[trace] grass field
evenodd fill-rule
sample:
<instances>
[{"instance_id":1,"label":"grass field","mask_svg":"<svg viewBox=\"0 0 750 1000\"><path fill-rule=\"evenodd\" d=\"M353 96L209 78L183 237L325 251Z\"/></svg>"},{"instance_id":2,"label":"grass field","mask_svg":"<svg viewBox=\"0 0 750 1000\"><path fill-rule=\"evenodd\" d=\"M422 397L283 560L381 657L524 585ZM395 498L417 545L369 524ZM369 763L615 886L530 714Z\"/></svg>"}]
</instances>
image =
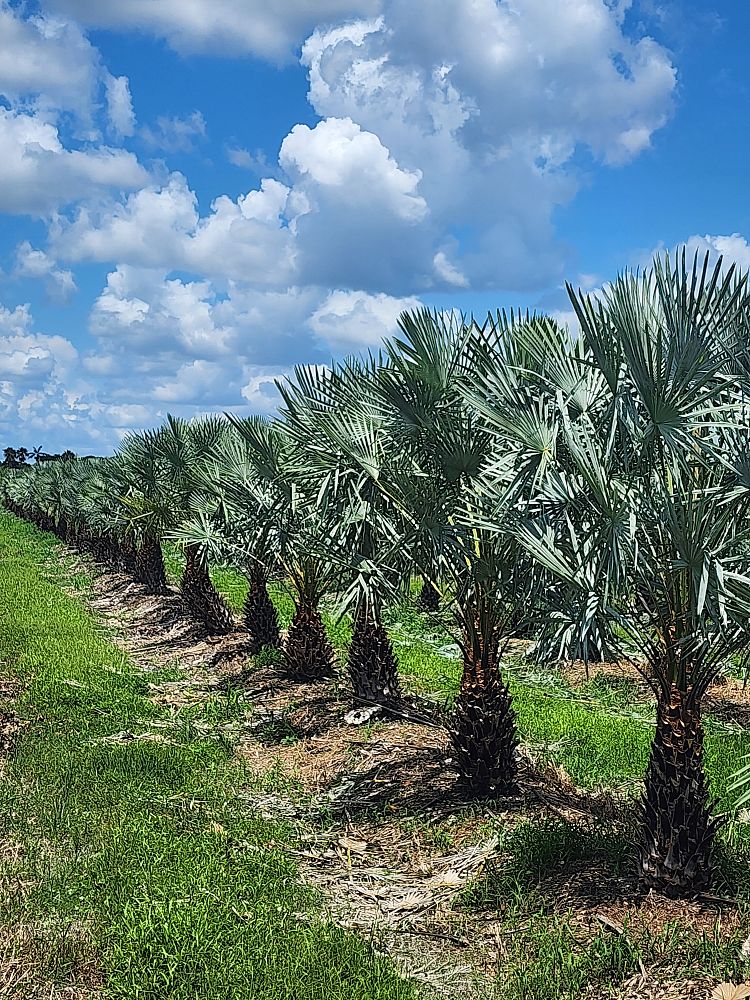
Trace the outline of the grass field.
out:
<instances>
[{"instance_id":1,"label":"grass field","mask_svg":"<svg viewBox=\"0 0 750 1000\"><path fill-rule=\"evenodd\" d=\"M424 968L433 954L473 968L471 988L444 975L410 977L384 954L377 927L354 934L329 919L322 894L294 861L307 833L352 833L341 818L319 815L307 825L297 817L309 794L270 745L264 772L250 766L223 731L196 727L195 719L244 717L253 711L234 693L207 704L164 707L151 698L152 686L186 677L189 669L177 663L147 671L117 646L111 626L96 619L86 605L93 584L86 565L70 559L56 540L0 511L0 677L6 713L15 713L22 733L4 766L1 780L0 887L3 996L219 1000L307 1000L471 996L515 1000L554 1000L586 996L638 996L618 989L644 970L658 979L715 982L750 977L739 948L750 933L750 861L748 824L732 822L722 832L720 891L737 901L725 912L686 911L667 906L647 920L635 904L617 933L553 899L588 873L628 883L630 849L627 830L605 822L580 823L554 813L514 815L468 803L438 821L413 813L367 817L368 829L402 833L423 848L450 852L493 835L499 838L496 852L481 874L462 889L429 932L432 951L422 954ZM651 708L633 704L632 691L597 677L577 691L557 675L535 674L519 661L508 664L523 737L540 761L555 762L583 790L635 783L644 770L651 733ZM390 610L389 622L408 688L447 701L456 689L459 666L449 638L437 624L406 605ZM707 719L707 768L721 808L731 808L728 779L748 745L747 731L725 729ZM213 580L236 610L243 604L244 580L230 569L219 569ZM272 818L252 804L254 791L295 803L288 819ZM351 626L328 615L327 624L338 655L345 650ZM488 913L496 923L493 948L473 947ZM273 595L284 626L291 616L291 600L278 588ZM179 554L169 549L166 566L173 581L180 574ZM389 735L381 723L361 731L361 740Z\"/></svg>"}]
</instances>

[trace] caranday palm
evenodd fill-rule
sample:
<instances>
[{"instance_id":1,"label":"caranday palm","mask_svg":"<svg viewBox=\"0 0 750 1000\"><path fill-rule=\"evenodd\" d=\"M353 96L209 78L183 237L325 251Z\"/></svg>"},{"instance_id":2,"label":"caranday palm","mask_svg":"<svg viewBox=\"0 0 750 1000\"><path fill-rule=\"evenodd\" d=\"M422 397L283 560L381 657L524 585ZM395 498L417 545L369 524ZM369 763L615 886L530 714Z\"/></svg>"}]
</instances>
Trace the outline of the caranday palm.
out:
<instances>
[{"instance_id":1,"label":"caranday palm","mask_svg":"<svg viewBox=\"0 0 750 1000\"><path fill-rule=\"evenodd\" d=\"M728 661L747 651L750 599L748 512L750 505L750 482L746 462L748 382L733 365L733 345L747 340L750 299L746 279L696 260L691 267L664 257L644 274L625 274L599 296L570 293L581 326L578 362L582 380L592 367L604 376L605 390L592 396L587 407L571 409L571 396L558 392L560 434L555 461L535 495L536 512L518 530L519 541L561 584L576 615L562 625L582 637L610 622L637 652L635 663L654 689L657 701L657 720L641 807L640 870L644 884L675 895L705 889L711 881L712 848L717 828L703 766L702 700L707 688ZM559 643L562 624L549 617L542 638L548 645Z\"/></svg>"},{"instance_id":2,"label":"caranday palm","mask_svg":"<svg viewBox=\"0 0 750 1000\"><path fill-rule=\"evenodd\" d=\"M370 703L395 704L402 698L397 659L381 618L383 604L401 595L408 587L411 565L402 543L404 519L391 491L398 467L411 461L409 455L393 447L388 415L377 390L379 359L350 359L332 371L321 368L298 369L293 380L279 386L284 402L281 412L284 429L295 444L294 474L302 481L316 484L316 507L328 527L316 540L321 556L339 568L339 613L351 611L354 618L354 632L346 664L355 696Z\"/></svg>"}]
</instances>

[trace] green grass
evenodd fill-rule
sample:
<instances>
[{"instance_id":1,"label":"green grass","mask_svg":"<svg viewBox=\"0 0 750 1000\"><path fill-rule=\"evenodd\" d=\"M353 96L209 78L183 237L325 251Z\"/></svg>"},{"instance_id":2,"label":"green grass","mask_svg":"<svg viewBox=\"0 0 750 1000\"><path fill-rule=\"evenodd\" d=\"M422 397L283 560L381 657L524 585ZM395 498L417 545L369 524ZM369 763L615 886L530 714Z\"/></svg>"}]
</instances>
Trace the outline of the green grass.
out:
<instances>
[{"instance_id":1,"label":"green grass","mask_svg":"<svg viewBox=\"0 0 750 1000\"><path fill-rule=\"evenodd\" d=\"M559 891L565 893L574 882L576 872L597 872L599 879L629 876L632 864L632 849L627 838L602 824L569 822L554 818L525 821L501 832L500 854L483 876L462 894L461 906L470 911L488 911L500 918L506 948L498 971L499 997L513 1000L575 1000L585 988L615 986L643 967L670 965L675 974L688 976L697 970L720 979L742 980L745 968L739 952L747 933L742 924L730 934L723 931L719 914L706 933L672 919L658 928L648 924L630 925L626 920L622 936L599 927L585 933L571 912L560 912ZM743 909L746 921L750 910L745 902ZM750 882L745 870L745 883Z\"/></svg>"},{"instance_id":2,"label":"green grass","mask_svg":"<svg viewBox=\"0 0 750 1000\"><path fill-rule=\"evenodd\" d=\"M33 954L37 972L47 983L70 987L91 979L93 966L103 975L107 996L121 1000L311 1000L319 998L406 1000L417 994L368 943L322 920L315 895L301 884L284 849L294 834L283 823L267 821L241 805L251 781L221 742L203 738L188 724L168 729L169 740L111 742L114 733L144 733L163 713L146 699L147 681L109 641L81 603L58 587L71 579L55 541L0 511L0 658L4 671L20 678L26 688L15 709L28 726L0 782L0 836L21 849L0 863L0 883L24 885L25 892L2 892L3 919L9 928L25 925L35 929L26 947ZM86 589L85 574L77 573L77 589Z\"/></svg>"},{"instance_id":3,"label":"green grass","mask_svg":"<svg viewBox=\"0 0 750 1000\"><path fill-rule=\"evenodd\" d=\"M510 660L506 665L522 738L530 744L544 749L544 755L551 761L564 767L576 783L583 787L614 786L639 780L645 771L653 730L653 708L640 706L638 711L623 712L632 708L632 682L595 676L582 693L573 692L560 676L536 671ZM389 611L388 625L399 659L401 673L414 690L431 693L439 699L449 702L458 691L461 672L458 648L452 644L445 619L419 614L412 606L403 605ZM728 788L741 758L748 751L747 733L730 733L714 727L709 716L706 721L706 768L720 809L731 809L734 800Z\"/></svg>"},{"instance_id":4,"label":"green grass","mask_svg":"<svg viewBox=\"0 0 750 1000\"><path fill-rule=\"evenodd\" d=\"M510 935L508 949L504 962L504 978L496 996L505 1000L578 1000L585 988L615 986L638 969L636 951L627 939L599 931L589 940L581 941L580 930L564 920L553 922L539 914L529 920L524 935Z\"/></svg>"},{"instance_id":5,"label":"green grass","mask_svg":"<svg viewBox=\"0 0 750 1000\"><path fill-rule=\"evenodd\" d=\"M497 1000L579 1000L580 996L610 995L605 989L616 987L643 968L654 968L664 974L691 979L698 972L724 980L743 981L743 963L736 957L743 940L741 934L722 935L720 921L708 933L697 933L677 921L669 922L656 932L641 928L632 930L626 925L624 934L614 934L604 929L584 934L576 921L563 917L552 919L538 912L527 919L523 934L513 933L513 922L505 931L506 951L503 956L502 973L496 995Z\"/></svg>"}]
</instances>

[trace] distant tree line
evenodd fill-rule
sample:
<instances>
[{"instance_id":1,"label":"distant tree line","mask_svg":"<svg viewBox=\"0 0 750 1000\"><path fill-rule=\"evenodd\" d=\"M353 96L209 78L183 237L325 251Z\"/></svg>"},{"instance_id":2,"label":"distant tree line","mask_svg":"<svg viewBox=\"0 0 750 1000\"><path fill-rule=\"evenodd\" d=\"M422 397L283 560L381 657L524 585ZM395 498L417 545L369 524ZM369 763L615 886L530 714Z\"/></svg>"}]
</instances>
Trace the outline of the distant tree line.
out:
<instances>
[{"instance_id":1,"label":"distant tree line","mask_svg":"<svg viewBox=\"0 0 750 1000\"><path fill-rule=\"evenodd\" d=\"M3 452L3 460L0 466L7 468L18 468L28 465L32 460L36 465L44 462L61 460L66 461L73 460L76 456L72 450L66 450L61 453L47 453L40 447L31 449L6 447Z\"/></svg>"}]
</instances>

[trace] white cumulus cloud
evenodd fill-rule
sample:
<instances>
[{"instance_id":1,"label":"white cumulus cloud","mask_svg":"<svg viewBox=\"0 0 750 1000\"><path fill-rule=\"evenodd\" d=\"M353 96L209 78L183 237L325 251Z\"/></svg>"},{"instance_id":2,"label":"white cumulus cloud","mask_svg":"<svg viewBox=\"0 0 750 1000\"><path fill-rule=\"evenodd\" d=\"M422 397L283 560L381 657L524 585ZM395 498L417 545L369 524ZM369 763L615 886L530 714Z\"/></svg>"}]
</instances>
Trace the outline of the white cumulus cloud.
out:
<instances>
[{"instance_id":1,"label":"white cumulus cloud","mask_svg":"<svg viewBox=\"0 0 750 1000\"><path fill-rule=\"evenodd\" d=\"M278 0L270 3L263 0L116 0L45 0L49 8L71 15L83 23L106 28L125 28L146 31L166 39L175 49L185 52L216 52L223 55L249 53L277 59L287 58L317 24L369 15L379 8L380 0Z\"/></svg>"},{"instance_id":2,"label":"white cumulus cloud","mask_svg":"<svg viewBox=\"0 0 750 1000\"><path fill-rule=\"evenodd\" d=\"M407 221L418 222L427 214L427 204L417 192L422 172L402 170L376 134L364 131L350 119L331 118L321 122L313 129L305 125L296 125L281 145L280 163L287 171L312 184L307 188L334 189L339 203L357 206L377 202L382 208Z\"/></svg>"},{"instance_id":3,"label":"white cumulus cloud","mask_svg":"<svg viewBox=\"0 0 750 1000\"><path fill-rule=\"evenodd\" d=\"M277 398L273 382L296 362L320 364L336 355L373 347L395 330L400 311L418 305L421 293L500 290L535 291L560 285L568 260L555 228L555 211L574 198L582 182L579 163L616 167L640 155L671 114L677 75L670 55L612 0L443 0L296 0L264 5L257 0L42 0L39 16L0 1L0 209L49 219L49 242L40 249L38 234L17 246L13 277L36 278L61 297L75 289L74 264L106 263L109 275L89 314L94 347L80 359L61 343L35 332L28 311L5 310L0 321L21 326L0 352L0 413L33 426L54 419L91 443L115 440L127 427L156 421L167 409L186 414L211 408L270 409ZM150 173L118 142L137 133L128 77L111 75L73 17L83 25L151 32L183 52L203 51L285 58L300 44L316 123L295 125L279 142L278 161L270 164L245 134L223 137L222 156L256 176L239 195L216 189L206 209L203 181L170 172L159 160ZM182 118L156 106L146 125L139 109L137 138L159 155L190 154L215 129L206 105L207 121L198 110ZM691 237L690 244L748 260L748 243L736 235Z\"/></svg>"},{"instance_id":4,"label":"white cumulus cloud","mask_svg":"<svg viewBox=\"0 0 750 1000\"><path fill-rule=\"evenodd\" d=\"M29 305L20 305L11 309L0 304L0 436L9 442L29 447L31 437L76 424L87 408L79 401L83 389L77 374L78 352L70 341L60 336L48 336L35 331Z\"/></svg>"},{"instance_id":5,"label":"white cumulus cloud","mask_svg":"<svg viewBox=\"0 0 750 1000\"><path fill-rule=\"evenodd\" d=\"M125 191L144 185L148 176L132 153L102 144L102 130L105 126L116 140L133 133L134 117L127 76L113 77L104 65L98 50L90 43L79 26L68 19L46 14L27 15L26 5L12 5L6 0L0 0L0 212L44 216L80 199L101 195L107 188Z\"/></svg>"},{"instance_id":6,"label":"white cumulus cloud","mask_svg":"<svg viewBox=\"0 0 750 1000\"><path fill-rule=\"evenodd\" d=\"M380 18L317 29L304 45L302 58L310 73L310 102L321 117L351 120L377 137L403 172L421 171L419 190L430 210L423 227L433 226L429 259L420 256L428 248L413 246L413 276L431 274L450 286L450 272L434 260L448 237L461 230L467 246L451 256L450 264L473 288L537 289L560 279L566 256L554 237L553 211L573 198L580 184L572 158L581 147L606 165L626 162L645 148L671 112L677 74L667 51L650 38L627 35L619 8L600 0L579 0L561 5L550 0L518 0L513 4L484 0L386 0Z\"/></svg>"},{"instance_id":7,"label":"white cumulus cloud","mask_svg":"<svg viewBox=\"0 0 750 1000\"><path fill-rule=\"evenodd\" d=\"M370 294L360 291L348 291L338 290L330 293L312 315L309 324L319 341L336 354L358 352L366 349L379 347L384 339L397 332L397 321L402 312L417 308L422 304L416 297L397 298L384 294Z\"/></svg>"},{"instance_id":8,"label":"white cumulus cloud","mask_svg":"<svg viewBox=\"0 0 750 1000\"><path fill-rule=\"evenodd\" d=\"M16 113L0 106L0 211L15 214L45 215L58 207L110 188L129 189L139 187L147 181L147 175L133 154L126 151L102 146L70 150L63 146L56 126L39 114Z\"/></svg>"},{"instance_id":9,"label":"white cumulus cloud","mask_svg":"<svg viewBox=\"0 0 750 1000\"><path fill-rule=\"evenodd\" d=\"M59 256L71 261L115 261L137 267L159 268L164 271L184 270L221 279L233 279L251 284L274 285L289 283L295 271L295 254L293 236L284 218L290 189L273 179L263 179L261 187L233 200L227 196L220 196L212 203L210 214L199 216L196 197L181 174L172 174L165 185L150 185L135 192L123 201L101 202L95 206L82 206L71 223L60 218L52 232L52 244Z\"/></svg>"},{"instance_id":10,"label":"white cumulus cloud","mask_svg":"<svg viewBox=\"0 0 750 1000\"><path fill-rule=\"evenodd\" d=\"M84 127L90 125L102 68L99 54L74 22L53 17L38 16L23 18L18 8L11 7L7 0L0 0L0 94L12 103L32 98L47 112L65 110L75 113Z\"/></svg>"},{"instance_id":11,"label":"white cumulus cloud","mask_svg":"<svg viewBox=\"0 0 750 1000\"><path fill-rule=\"evenodd\" d=\"M29 241L23 241L16 249L16 264L14 272L15 276L38 279L43 281L47 291L52 297L63 301L67 299L77 290L73 274L70 270L58 267L56 261L44 251L33 248Z\"/></svg>"},{"instance_id":12,"label":"white cumulus cloud","mask_svg":"<svg viewBox=\"0 0 750 1000\"><path fill-rule=\"evenodd\" d=\"M123 137L132 136L135 131L135 117L129 85L129 79L125 76L115 77L107 73L105 80L105 84L109 118L113 129L118 136Z\"/></svg>"},{"instance_id":13,"label":"white cumulus cloud","mask_svg":"<svg viewBox=\"0 0 750 1000\"><path fill-rule=\"evenodd\" d=\"M742 272L750 269L750 245L745 237L738 233L727 235L691 235L686 240L670 250L670 254L673 260L684 251L690 263L696 254L701 262L707 253L712 266L721 257L725 268L733 264ZM641 259L642 266L648 266L655 254L664 252L665 248L662 244Z\"/></svg>"}]
</instances>

